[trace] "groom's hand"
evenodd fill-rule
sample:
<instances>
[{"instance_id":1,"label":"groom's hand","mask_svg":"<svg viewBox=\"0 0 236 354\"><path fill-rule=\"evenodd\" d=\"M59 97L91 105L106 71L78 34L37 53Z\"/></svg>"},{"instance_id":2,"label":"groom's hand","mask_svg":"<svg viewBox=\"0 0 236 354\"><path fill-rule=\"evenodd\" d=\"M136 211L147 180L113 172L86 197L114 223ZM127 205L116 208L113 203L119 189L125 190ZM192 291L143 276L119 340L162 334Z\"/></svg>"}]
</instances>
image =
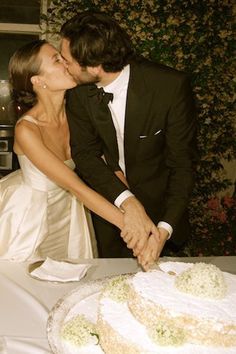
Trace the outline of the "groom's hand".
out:
<instances>
[{"instance_id":1,"label":"groom's hand","mask_svg":"<svg viewBox=\"0 0 236 354\"><path fill-rule=\"evenodd\" d=\"M157 262L160 256L166 242L169 236L169 235L168 231L163 228L159 227L158 230L159 235L158 238L153 235L152 234L149 238L146 246L138 256L138 261L146 272L155 262Z\"/></svg>"},{"instance_id":2,"label":"groom's hand","mask_svg":"<svg viewBox=\"0 0 236 354\"><path fill-rule=\"evenodd\" d=\"M121 236L127 244L128 248L135 250L135 255L137 255L146 247L148 238L151 233L158 238L158 233L156 225L151 220L146 213L144 208L140 202L133 196L131 196L124 201L121 206L124 212L124 226L121 232Z\"/></svg>"}]
</instances>

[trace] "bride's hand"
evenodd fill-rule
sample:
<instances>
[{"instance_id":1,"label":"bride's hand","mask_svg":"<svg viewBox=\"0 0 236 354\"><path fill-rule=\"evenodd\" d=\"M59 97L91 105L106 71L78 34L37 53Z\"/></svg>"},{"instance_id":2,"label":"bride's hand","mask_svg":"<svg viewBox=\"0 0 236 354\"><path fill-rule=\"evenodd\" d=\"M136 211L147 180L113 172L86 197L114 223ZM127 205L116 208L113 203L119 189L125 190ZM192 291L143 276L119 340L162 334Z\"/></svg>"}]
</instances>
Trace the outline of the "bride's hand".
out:
<instances>
[{"instance_id":1,"label":"bride's hand","mask_svg":"<svg viewBox=\"0 0 236 354\"><path fill-rule=\"evenodd\" d=\"M158 250L158 246L159 242L158 237L157 237L152 234L151 234L148 240L147 244L145 248L137 257L138 262L142 267L145 271L149 270L149 269L155 262L157 258Z\"/></svg>"},{"instance_id":2,"label":"bride's hand","mask_svg":"<svg viewBox=\"0 0 236 354\"><path fill-rule=\"evenodd\" d=\"M138 256L138 261L146 272L155 262L157 262L160 256L166 241L167 240L169 235L167 231L166 230L162 228L158 228L158 233L159 233L158 237L152 233L150 237L149 236L148 242L146 247Z\"/></svg>"}]
</instances>

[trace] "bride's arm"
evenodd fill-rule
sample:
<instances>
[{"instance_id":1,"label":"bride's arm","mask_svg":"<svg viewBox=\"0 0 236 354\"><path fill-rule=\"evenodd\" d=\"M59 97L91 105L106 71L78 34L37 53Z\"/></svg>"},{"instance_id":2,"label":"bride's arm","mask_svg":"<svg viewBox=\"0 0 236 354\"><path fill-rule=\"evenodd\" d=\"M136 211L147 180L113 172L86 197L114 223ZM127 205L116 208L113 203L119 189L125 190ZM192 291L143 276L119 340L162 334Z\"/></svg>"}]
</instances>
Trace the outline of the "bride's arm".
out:
<instances>
[{"instance_id":1,"label":"bride's arm","mask_svg":"<svg viewBox=\"0 0 236 354\"><path fill-rule=\"evenodd\" d=\"M121 211L96 192L87 186L81 179L44 145L39 131L35 126L31 126L24 124L18 124L15 129L15 142L25 156L41 171L50 179L63 188L74 194L86 207L111 223L122 229L123 225L123 216Z\"/></svg>"}]
</instances>

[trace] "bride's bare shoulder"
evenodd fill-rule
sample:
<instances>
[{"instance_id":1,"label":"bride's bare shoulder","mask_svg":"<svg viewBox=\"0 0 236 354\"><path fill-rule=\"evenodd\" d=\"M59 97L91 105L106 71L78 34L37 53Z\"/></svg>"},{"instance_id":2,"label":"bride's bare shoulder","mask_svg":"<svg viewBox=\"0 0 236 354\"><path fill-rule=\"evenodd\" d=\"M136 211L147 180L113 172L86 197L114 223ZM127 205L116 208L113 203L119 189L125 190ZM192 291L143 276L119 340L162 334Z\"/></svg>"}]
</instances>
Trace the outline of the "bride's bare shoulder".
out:
<instances>
[{"instance_id":1,"label":"bride's bare shoulder","mask_svg":"<svg viewBox=\"0 0 236 354\"><path fill-rule=\"evenodd\" d=\"M16 121L16 126L18 126L20 124L27 122L33 123L34 125L38 125L38 122L37 117L36 119L33 115L27 114L19 118L17 122Z\"/></svg>"},{"instance_id":2,"label":"bride's bare shoulder","mask_svg":"<svg viewBox=\"0 0 236 354\"><path fill-rule=\"evenodd\" d=\"M25 143L29 142L33 143L36 140L42 140L42 138L39 127L36 123L24 118L28 116L23 116L25 117L20 118L17 123L15 127L14 141L14 145L17 146L25 145Z\"/></svg>"}]
</instances>

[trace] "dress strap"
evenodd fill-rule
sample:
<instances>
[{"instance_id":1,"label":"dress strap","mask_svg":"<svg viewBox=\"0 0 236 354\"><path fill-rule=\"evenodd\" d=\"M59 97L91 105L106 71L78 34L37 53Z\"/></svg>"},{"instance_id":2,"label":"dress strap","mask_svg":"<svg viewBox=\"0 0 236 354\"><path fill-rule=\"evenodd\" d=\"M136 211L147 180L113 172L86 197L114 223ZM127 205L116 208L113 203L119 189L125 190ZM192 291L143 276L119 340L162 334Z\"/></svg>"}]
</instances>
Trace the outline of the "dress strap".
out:
<instances>
[{"instance_id":1,"label":"dress strap","mask_svg":"<svg viewBox=\"0 0 236 354\"><path fill-rule=\"evenodd\" d=\"M38 123L37 119L36 119L33 117L29 115L26 115L22 117L17 121L17 125L20 121L25 120L31 122L37 125L38 125Z\"/></svg>"}]
</instances>

